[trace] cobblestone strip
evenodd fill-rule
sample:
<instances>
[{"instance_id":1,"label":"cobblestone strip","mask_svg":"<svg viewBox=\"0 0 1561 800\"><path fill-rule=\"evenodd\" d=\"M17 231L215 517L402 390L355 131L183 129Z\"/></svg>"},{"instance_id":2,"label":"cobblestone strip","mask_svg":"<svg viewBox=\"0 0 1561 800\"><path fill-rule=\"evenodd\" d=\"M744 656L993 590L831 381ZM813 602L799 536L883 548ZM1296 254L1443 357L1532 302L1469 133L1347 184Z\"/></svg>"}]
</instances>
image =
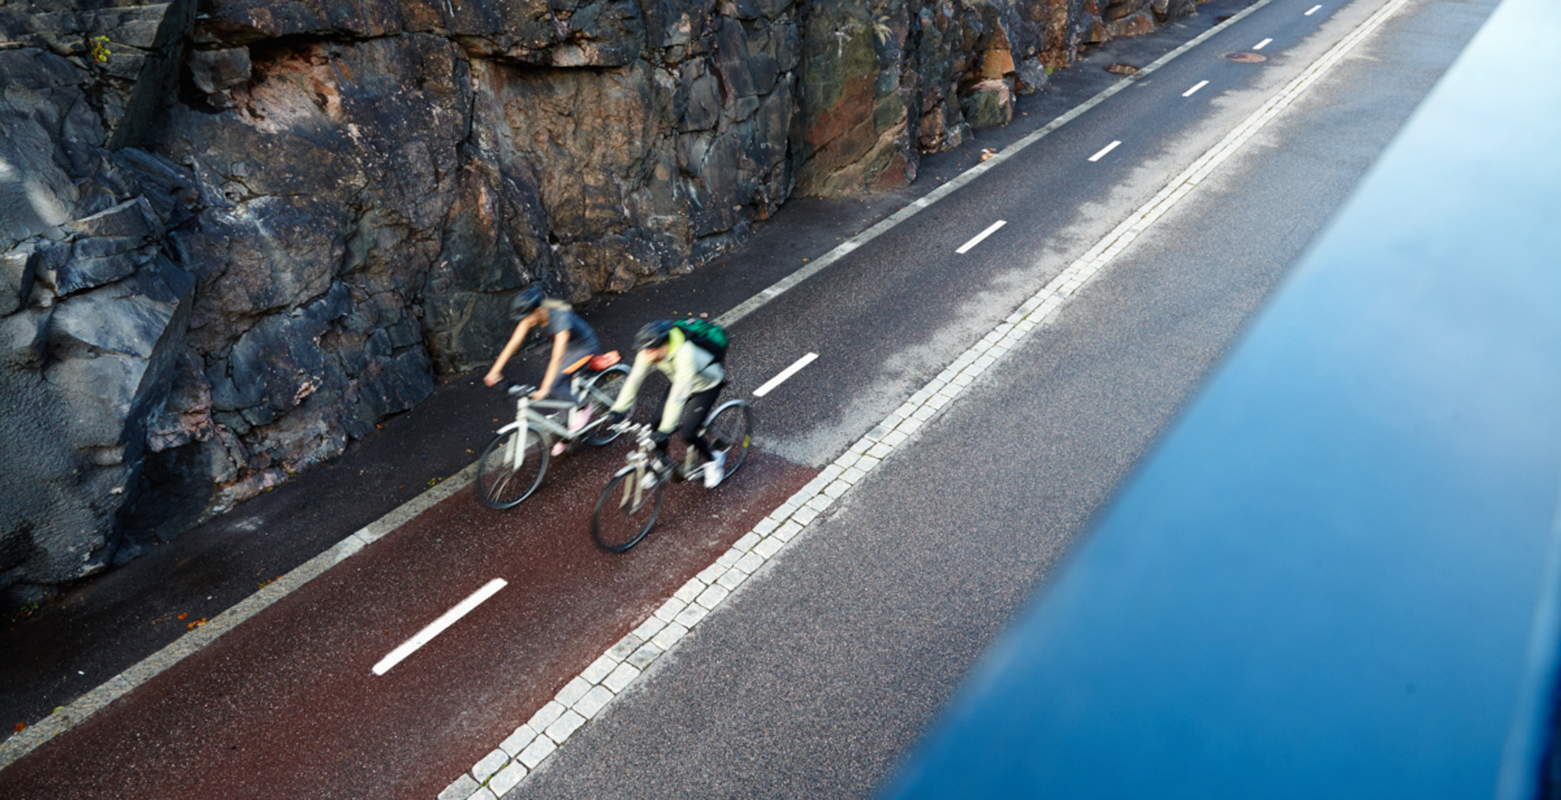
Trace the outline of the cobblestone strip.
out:
<instances>
[{"instance_id":1,"label":"cobblestone strip","mask_svg":"<svg viewBox=\"0 0 1561 800\"><path fill-rule=\"evenodd\" d=\"M1020 343L1129 244L1173 206L1407 0L1392 0L1282 90L1133 214L966 351L772 513L758 523L717 560L685 584L644 621L562 688L555 697L492 752L440 793L437 800L496 800L515 787L637 678L790 543L885 460L913 440L918 431Z\"/></svg>"}]
</instances>

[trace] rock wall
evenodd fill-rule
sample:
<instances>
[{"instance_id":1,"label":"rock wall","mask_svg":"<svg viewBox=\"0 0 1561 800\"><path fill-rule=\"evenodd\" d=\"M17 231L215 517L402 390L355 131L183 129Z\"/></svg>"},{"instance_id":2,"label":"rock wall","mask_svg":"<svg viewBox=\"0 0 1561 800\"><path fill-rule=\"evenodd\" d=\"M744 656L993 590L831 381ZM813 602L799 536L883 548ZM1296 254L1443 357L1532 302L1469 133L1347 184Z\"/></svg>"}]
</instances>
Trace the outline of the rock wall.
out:
<instances>
[{"instance_id":1,"label":"rock wall","mask_svg":"<svg viewBox=\"0 0 1561 800\"><path fill-rule=\"evenodd\" d=\"M0 445L0 587L22 602L117 561L343 450L348 441L429 395L436 373L467 371L490 360L506 336L508 295L535 280L576 301L687 271L739 243L794 192L838 196L901 186L914 179L919 154L956 146L975 128L1008 122L1015 94L1034 90L1089 43L1142 32L1193 9L1185 0L1006 0L290 0L0 2L0 378Z\"/></svg>"}]
</instances>

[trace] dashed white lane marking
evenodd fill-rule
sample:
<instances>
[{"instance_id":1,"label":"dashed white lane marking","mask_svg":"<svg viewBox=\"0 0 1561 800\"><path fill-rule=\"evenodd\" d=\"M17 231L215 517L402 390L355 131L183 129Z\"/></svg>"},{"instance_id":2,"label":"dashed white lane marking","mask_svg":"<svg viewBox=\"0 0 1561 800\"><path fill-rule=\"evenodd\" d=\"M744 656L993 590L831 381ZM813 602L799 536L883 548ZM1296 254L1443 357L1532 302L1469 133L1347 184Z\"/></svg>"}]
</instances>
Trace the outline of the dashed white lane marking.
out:
<instances>
[{"instance_id":1,"label":"dashed white lane marking","mask_svg":"<svg viewBox=\"0 0 1561 800\"><path fill-rule=\"evenodd\" d=\"M1209 80L1203 80L1198 83L1182 94L1183 97L1189 97L1208 84Z\"/></svg>"},{"instance_id":2,"label":"dashed white lane marking","mask_svg":"<svg viewBox=\"0 0 1561 800\"><path fill-rule=\"evenodd\" d=\"M1096 162L1120 145L1121 141L1114 141L1097 152L1087 160L1091 162Z\"/></svg>"},{"instance_id":3,"label":"dashed white lane marking","mask_svg":"<svg viewBox=\"0 0 1561 800\"><path fill-rule=\"evenodd\" d=\"M1273 41L1273 38L1266 38L1254 46L1253 45L1252 51L1261 50Z\"/></svg>"},{"instance_id":4,"label":"dashed white lane marking","mask_svg":"<svg viewBox=\"0 0 1561 800\"><path fill-rule=\"evenodd\" d=\"M752 392L754 397L763 397L786 380L818 358L818 354L810 352Z\"/></svg>"},{"instance_id":5,"label":"dashed white lane marking","mask_svg":"<svg viewBox=\"0 0 1561 800\"><path fill-rule=\"evenodd\" d=\"M1323 7L1320 5L1315 5L1303 14L1305 16L1309 16L1313 14Z\"/></svg>"},{"instance_id":6,"label":"dashed white lane marking","mask_svg":"<svg viewBox=\"0 0 1561 800\"><path fill-rule=\"evenodd\" d=\"M371 669L375 675L383 675L400 662L441 633L507 585L507 582L500 578L495 578L389 653Z\"/></svg>"},{"instance_id":7,"label":"dashed white lane marking","mask_svg":"<svg viewBox=\"0 0 1561 800\"><path fill-rule=\"evenodd\" d=\"M943 372L908 398L900 407L738 541L723 555L684 585L637 628L607 650L486 757L454 781L438 796L440 800L491 800L508 792L553 754L575 732L602 713L609 703L715 610L749 578L779 554L877 466L900 449L989 368L1013 350L1121 252L1325 74L1351 50L1408 1L1390 0L1164 187L1159 192L955 360Z\"/></svg>"},{"instance_id":8,"label":"dashed white lane marking","mask_svg":"<svg viewBox=\"0 0 1561 800\"><path fill-rule=\"evenodd\" d=\"M956 254L964 254L973 248L986 238L1006 224L1005 220L999 220L956 250Z\"/></svg>"}]
</instances>

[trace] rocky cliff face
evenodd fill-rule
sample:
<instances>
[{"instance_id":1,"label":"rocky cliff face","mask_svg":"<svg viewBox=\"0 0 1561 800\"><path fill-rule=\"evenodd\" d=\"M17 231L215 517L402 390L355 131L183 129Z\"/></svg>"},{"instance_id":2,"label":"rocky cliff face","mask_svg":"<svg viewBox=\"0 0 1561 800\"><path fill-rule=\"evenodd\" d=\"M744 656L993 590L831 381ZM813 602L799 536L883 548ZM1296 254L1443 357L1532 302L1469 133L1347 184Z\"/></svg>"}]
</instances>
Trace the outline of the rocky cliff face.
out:
<instances>
[{"instance_id":1,"label":"rocky cliff face","mask_svg":"<svg viewBox=\"0 0 1561 800\"><path fill-rule=\"evenodd\" d=\"M740 242L794 192L843 196L911 182L919 155L957 145L971 129L1008 122L1015 94L1034 90L1088 43L1146 31L1193 8L1185 0L926 0L291 0L0 2L0 391L7 413L0 415L0 587L20 600L133 555L149 536L172 536L199 515L220 510L338 452L380 420L426 398L436 373L466 371L490 360L507 332L508 295L535 280L576 301L686 271Z\"/></svg>"}]
</instances>

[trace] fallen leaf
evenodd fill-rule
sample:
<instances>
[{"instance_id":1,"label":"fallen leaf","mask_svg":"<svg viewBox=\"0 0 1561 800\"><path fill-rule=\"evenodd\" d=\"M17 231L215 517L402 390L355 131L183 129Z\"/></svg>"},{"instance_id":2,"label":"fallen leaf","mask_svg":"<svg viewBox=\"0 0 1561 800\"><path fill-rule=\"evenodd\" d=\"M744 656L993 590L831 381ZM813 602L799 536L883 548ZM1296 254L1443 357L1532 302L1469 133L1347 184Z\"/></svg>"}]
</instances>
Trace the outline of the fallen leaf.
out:
<instances>
[{"instance_id":1,"label":"fallen leaf","mask_svg":"<svg viewBox=\"0 0 1561 800\"><path fill-rule=\"evenodd\" d=\"M202 626L207 622L206 618L201 618L191 622L187 626L187 630L196 628Z\"/></svg>"},{"instance_id":2,"label":"fallen leaf","mask_svg":"<svg viewBox=\"0 0 1561 800\"><path fill-rule=\"evenodd\" d=\"M19 722L14 726L13 731L15 733L19 733L23 731L29 726L24 722Z\"/></svg>"},{"instance_id":3,"label":"fallen leaf","mask_svg":"<svg viewBox=\"0 0 1561 800\"><path fill-rule=\"evenodd\" d=\"M180 613L177 617L178 620L182 620L186 619L188 615L187 612L185 613Z\"/></svg>"}]
</instances>

